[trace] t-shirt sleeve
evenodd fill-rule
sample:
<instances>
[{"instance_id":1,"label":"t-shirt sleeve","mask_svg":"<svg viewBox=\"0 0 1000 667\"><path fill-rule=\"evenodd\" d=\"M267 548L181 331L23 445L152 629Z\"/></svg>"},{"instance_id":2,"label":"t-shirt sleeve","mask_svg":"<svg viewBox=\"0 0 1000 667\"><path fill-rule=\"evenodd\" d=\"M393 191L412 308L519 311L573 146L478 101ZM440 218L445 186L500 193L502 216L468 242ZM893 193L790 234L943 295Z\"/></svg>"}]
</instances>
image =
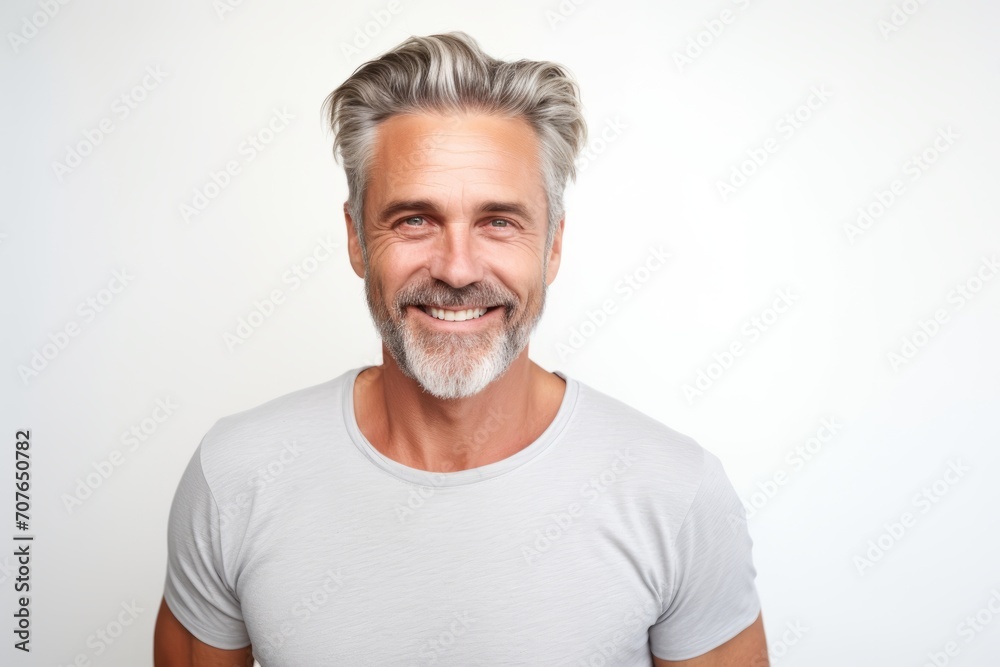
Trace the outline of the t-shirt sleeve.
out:
<instances>
[{"instance_id":1,"label":"t-shirt sleeve","mask_svg":"<svg viewBox=\"0 0 1000 667\"><path fill-rule=\"evenodd\" d=\"M171 506L168 523L168 556L164 598L175 617L199 640L217 648L234 649L248 646L251 642L244 623L239 601L224 568L220 515L216 501L205 477L201 462L201 445L199 445L182 475Z\"/></svg>"},{"instance_id":2,"label":"t-shirt sleeve","mask_svg":"<svg viewBox=\"0 0 1000 667\"><path fill-rule=\"evenodd\" d=\"M650 647L654 656L667 660L687 660L705 653L734 637L754 622L762 609L755 584L756 571L752 561L752 541L749 535L745 510L718 457L705 450L703 478L689 510L678 531L675 541L675 562L668 563L672 585L664 612L649 629Z\"/></svg>"}]
</instances>

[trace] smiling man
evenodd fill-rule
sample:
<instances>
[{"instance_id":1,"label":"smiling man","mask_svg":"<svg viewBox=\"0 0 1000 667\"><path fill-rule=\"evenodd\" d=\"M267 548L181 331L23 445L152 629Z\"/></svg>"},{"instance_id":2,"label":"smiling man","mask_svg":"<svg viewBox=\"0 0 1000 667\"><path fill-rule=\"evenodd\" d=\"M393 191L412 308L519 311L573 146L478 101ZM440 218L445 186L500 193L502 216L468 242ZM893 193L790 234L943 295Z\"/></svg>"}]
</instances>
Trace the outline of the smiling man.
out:
<instances>
[{"instance_id":1,"label":"smiling man","mask_svg":"<svg viewBox=\"0 0 1000 667\"><path fill-rule=\"evenodd\" d=\"M350 258L383 344L383 360L219 420L205 435L183 475L170 512L166 587L157 622L154 652L157 665L271 665L573 665L766 667L767 652L745 512L718 459L691 439L559 371L548 372L528 358L528 343L559 267L564 227L562 196L587 133L575 84L563 67L544 61L496 61L463 32L412 39L359 68L324 104L349 181L345 217Z\"/></svg>"}]
</instances>

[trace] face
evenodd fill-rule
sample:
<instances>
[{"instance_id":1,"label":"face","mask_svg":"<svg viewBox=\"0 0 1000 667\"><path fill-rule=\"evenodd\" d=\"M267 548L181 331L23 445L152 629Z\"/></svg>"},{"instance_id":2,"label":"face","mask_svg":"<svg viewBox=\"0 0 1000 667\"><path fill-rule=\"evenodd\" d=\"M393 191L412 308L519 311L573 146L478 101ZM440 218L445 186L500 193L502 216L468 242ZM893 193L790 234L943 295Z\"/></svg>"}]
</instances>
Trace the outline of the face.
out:
<instances>
[{"instance_id":1,"label":"face","mask_svg":"<svg viewBox=\"0 0 1000 667\"><path fill-rule=\"evenodd\" d=\"M557 273L561 250L562 220L546 253L547 203L540 167L538 138L525 120L474 114L446 115L396 115L378 125L366 196L364 217L368 262L365 266L349 213L346 217L352 266L365 280L366 298L378 331L400 370L438 398L451 399L475 395L502 374L526 349L530 335L542 314L546 289Z\"/></svg>"}]
</instances>

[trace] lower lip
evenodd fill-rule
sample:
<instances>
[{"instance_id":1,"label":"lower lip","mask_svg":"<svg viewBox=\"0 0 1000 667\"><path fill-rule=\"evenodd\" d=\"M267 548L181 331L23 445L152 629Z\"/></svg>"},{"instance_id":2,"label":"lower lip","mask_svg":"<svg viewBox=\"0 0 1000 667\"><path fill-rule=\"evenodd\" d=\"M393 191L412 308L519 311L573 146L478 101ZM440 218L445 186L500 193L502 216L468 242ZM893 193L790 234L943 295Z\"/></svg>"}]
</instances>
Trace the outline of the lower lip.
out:
<instances>
[{"instance_id":1,"label":"lower lip","mask_svg":"<svg viewBox=\"0 0 1000 667\"><path fill-rule=\"evenodd\" d=\"M415 306L409 306L408 309L412 309L421 317L439 326L454 330L476 328L492 322L491 321L502 315L503 307L495 307L490 309L483 315L478 318L462 321L450 321L438 319L427 313L420 308Z\"/></svg>"}]
</instances>

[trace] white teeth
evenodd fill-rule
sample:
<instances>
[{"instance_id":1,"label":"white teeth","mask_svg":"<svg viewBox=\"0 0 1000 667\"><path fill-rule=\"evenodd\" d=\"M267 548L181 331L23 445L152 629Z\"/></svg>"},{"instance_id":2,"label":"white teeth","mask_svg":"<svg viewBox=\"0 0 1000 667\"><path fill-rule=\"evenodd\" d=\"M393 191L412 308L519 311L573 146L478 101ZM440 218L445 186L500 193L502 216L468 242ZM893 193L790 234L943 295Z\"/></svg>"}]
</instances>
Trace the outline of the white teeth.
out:
<instances>
[{"instance_id":1,"label":"white teeth","mask_svg":"<svg viewBox=\"0 0 1000 667\"><path fill-rule=\"evenodd\" d=\"M449 321L464 321L480 317L487 312L487 308L481 308L461 310L456 311L452 310L446 310L429 306L425 309L430 315L438 319Z\"/></svg>"}]
</instances>

